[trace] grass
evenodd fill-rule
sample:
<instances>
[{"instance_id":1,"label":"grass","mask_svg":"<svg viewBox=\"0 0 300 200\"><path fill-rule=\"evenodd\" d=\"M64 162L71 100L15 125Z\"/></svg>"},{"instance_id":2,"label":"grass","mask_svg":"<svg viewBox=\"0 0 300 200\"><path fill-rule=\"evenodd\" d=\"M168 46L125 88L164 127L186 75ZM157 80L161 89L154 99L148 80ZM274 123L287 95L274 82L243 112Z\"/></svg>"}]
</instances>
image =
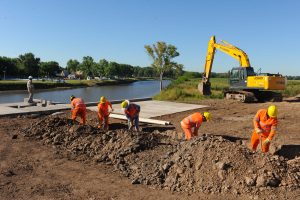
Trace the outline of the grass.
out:
<instances>
[{"instance_id":1,"label":"grass","mask_svg":"<svg viewBox=\"0 0 300 200\"><path fill-rule=\"evenodd\" d=\"M210 78L211 83L211 87L212 95L208 96L201 95L198 90L198 85L202 79L198 78L182 76L177 79L173 81L170 85L158 94L159 95L154 96L154 99L159 100L177 101L182 102L196 102L200 100L213 98L214 99L223 99L223 90L229 87L228 78ZM280 92L286 97L295 96L300 93L300 80L288 80L287 89Z\"/></svg>"},{"instance_id":2,"label":"grass","mask_svg":"<svg viewBox=\"0 0 300 200\"><path fill-rule=\"evenodd\" d=\"M282 91L283 96L288 97L295 96L300 94L300 80L288 80L287 86L286 90Z\"/></svg>"},{"instance_id":3,"label":"grass","mask_svg":"<svg viewBox=\"0 0 300 200\"><path fill-rule=\"evenodd\" d=\"M227 88L228 86L228 82L226 78L211 78L211 85L212 95L209 97L200 94L198 90L198 85L202 79L198 78L190 78L183 76L181 77L180 77L174 81L158 95L154 96L154 99L159 100L179 101L182 102L194 102L198 100L209 99L209 98L222 99L223 97L223 89Z\"/></svg>"}]
</instances>

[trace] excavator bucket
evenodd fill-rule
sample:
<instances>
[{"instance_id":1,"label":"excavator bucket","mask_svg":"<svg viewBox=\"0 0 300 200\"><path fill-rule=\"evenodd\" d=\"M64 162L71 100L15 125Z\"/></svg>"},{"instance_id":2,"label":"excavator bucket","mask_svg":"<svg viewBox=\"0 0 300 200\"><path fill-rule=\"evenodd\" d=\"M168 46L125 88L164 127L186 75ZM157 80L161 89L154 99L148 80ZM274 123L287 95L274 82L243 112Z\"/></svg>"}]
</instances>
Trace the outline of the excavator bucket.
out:
<instances>
[{"instance_id":1,"label":"excavator bucket","mask_svg":"<svg viewBox=\"0 0 300 200\"><path fill-rule=\"evenodd\" d=\"M198 89L201 94L204 95L211 95L211 86L210 82L206 82L202 81L198 84Z\"/></svg>"}]
</instances>

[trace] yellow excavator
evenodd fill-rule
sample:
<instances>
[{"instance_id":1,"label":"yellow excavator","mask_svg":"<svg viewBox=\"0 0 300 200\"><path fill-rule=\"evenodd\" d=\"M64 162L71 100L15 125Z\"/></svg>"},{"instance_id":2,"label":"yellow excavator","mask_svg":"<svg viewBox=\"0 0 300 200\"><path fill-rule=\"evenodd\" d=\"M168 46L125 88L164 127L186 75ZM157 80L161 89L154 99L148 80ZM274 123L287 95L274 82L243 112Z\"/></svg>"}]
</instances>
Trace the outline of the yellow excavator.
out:
<instances>
[{"instance_id":1,"label":"yellow excavator","mask_svg":"<svg viewBox=\"0 0 300 200\"><path fill-rule=\"evenodd\" d=\"M211 88L210 77L215 53L217 49L225 53L239 61L240 66L232 68L229 74L229 88L224 91L224 97L227 99L234 99L243 102L270 101L282 101L282 97L281 93L274 92L273 90L285 90L287 81L285 76L284 78L281 74L259 73L255 73L253 67L251 67L249 59L246 53L242 50L223 40L221 44L216 43L215 36L212 36L208 44L208 48L202 81L198 84L198 89L202 95L211 95Z\"/></svg>"}]
</instances>

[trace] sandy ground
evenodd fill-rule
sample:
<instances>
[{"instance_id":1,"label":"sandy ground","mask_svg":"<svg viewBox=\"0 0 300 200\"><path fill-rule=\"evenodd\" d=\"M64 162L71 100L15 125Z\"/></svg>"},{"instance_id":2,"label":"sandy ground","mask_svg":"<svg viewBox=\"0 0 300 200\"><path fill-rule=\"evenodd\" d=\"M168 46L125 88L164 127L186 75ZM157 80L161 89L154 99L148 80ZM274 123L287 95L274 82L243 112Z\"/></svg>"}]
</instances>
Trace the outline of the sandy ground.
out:
<instances>
[{"instance_id":1,"label":"sandy ground","mask_svg":"<svg viewBox=\"0 0 300 200\"><path fill-rule=\"evenodd\" d=\"M39 141L26 138L19 134L19 130L28 126L40 118L20 117L18 118L1 118L0 131L1 140L0 145L0 199L250 199L247 195L234 196L230 194L214 195L213 194L207 195L200 193L187 194L183 192L172 192L165 190L154 189L146 185L132 184L130 180L120 174L109 165L87 161L82 162L73 160L56 153L55 148L51 145L45 145ZM218 135L229 137L241 138L248 144L252 131L252 119L258 109L262 108L266 108L272 103L246 104L225 100L205 100L202 104L211 106L211 108L195 110L201 112L208 110L212 113L213 121L208 123L203 123L199 133ZM293 158L300 155L300 136L299 132L300 118L300 102L283 102L279 103L273 103L279 108L279 122L278 133L272 143L273 148L283 144L286 151L282 151L282 155L286 157ZM159 119L171 121L174 126L167 127L171 129L175 128L178 132L182 132L179 123L181 119L195 111L191 111L160 117ZM285 195L285 199L295 199L300 198L298 190ZM124 122L113 120L111 122L114 129L126 127ZM89 124L96 125L96 113L88 112ZM163 129L162 127L142 125L144 130L154 129ZM259 199L263 199L268 197L259 197Z\"/></svg>"}]
</instances>

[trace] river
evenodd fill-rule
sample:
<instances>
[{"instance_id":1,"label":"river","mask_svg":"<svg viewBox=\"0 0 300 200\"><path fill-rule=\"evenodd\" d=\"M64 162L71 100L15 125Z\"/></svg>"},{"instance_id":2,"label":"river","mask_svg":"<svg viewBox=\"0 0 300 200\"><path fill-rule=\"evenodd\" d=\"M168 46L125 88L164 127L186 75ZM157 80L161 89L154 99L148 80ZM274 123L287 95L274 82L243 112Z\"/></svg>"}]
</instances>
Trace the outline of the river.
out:
<instances>
[{"instance_id":1,"label":"river","mask_svg":"<svg viewBox=\"0 0 300 200\"><path fill-rule=\"evenodd\" d=\"M112 100L129 99L136 98L151 97L158 93L159 93L159 81L138 81L133 83L121 85L105 86L100 86L80 88L68 89L63 89L43 90L35 91L34 96L35 99L43 99L50 100L56 102L69 103L69 96L73 95L77 97L81 97L87 102L94 102L99 101L100 96L105 96L107 99ZM0 103L23 102L24 97L28 97L27 91L6 91L4 92L0 92ZM166 86L171 82L168 80L163 81L163 86Z\"/></svg>"}]
</instances>

